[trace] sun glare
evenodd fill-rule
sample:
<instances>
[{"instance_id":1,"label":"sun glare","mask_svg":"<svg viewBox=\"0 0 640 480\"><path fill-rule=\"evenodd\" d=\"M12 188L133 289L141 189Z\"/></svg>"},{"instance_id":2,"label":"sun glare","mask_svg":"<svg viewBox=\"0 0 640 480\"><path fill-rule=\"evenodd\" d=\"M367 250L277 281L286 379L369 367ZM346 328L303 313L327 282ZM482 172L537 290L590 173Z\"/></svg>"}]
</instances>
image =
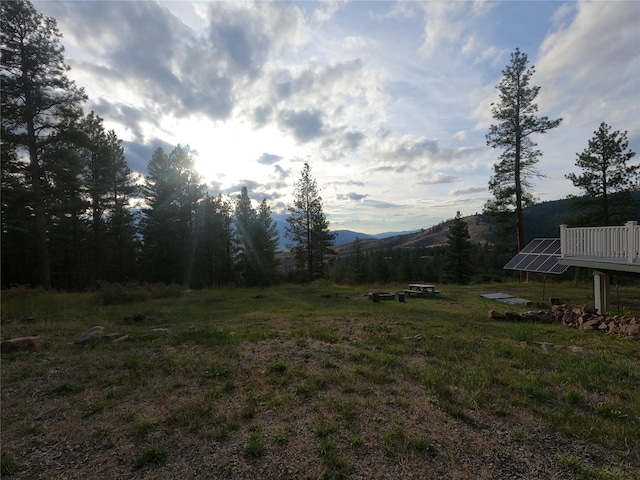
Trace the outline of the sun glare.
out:
<instances>
[{"instance_id":1,"label":"sun glare","mask_svg":"<svg viewBox=\"0 0 640 480\"><path fill-rule=\"evenodd\" d=\"M292 142L274 129L266 128L256 131L245 124L233 121L217 124L202 118L195 118L188 121L182 121L173 128L174 136L179 143L188 144L196 153L196 167L207 183L212 182L220 183L223 188L230 186L247 179L258 181L266 181L274 168L272 164L259 162L265 153L273 157L270 158L282 157L281 162L293 154L294 147Z\"/></svg>"}]
</instances>

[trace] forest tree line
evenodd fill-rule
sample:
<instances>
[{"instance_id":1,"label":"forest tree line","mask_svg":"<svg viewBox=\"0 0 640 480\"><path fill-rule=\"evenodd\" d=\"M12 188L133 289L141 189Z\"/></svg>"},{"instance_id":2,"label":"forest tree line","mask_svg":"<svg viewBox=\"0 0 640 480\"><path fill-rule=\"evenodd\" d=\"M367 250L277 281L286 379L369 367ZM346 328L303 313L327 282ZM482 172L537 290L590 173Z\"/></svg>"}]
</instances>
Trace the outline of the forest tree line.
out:
<instances>
[{"instance_id":1,"label":"forest tree line","mask_svg":"<svg viewBox=\"0 0 640 480\"><path fill-rule=\"evenodd\" d=\"M1 124L2 250L2 288L23 285L70 290L94 288L105 282L148 282L175 283L198 288L222 284L265 285L280 279L277 254L278 233L265 199L255 208L245 187L235 199L210 196L194 164L194 151L180 144L167 153L160 147L152 154L145 177L134 174L127 164L121 139L114 132L105 130L103 119L93 112L85 116L82 106L87 99L83 89L68 78L61 37L55 19L40 14L29 1L2 2L1 6L2 80ZM333 237L322 209L322 200L307 163L296 185L287 228L296 279L309 279L324 275Z\"/></svg>"},{"instance_id":2,"label":"forest tree line","mask_svg":"<svg viewBox=\"0 0 640 480\"><path fill-rule=\"evenodd\" d=\"M194 166L194 151L180 144L168 152L159 147L152 155L145 176L136 175L127 164L121 139L104 127L104 120L93 112L85 114L82 107L88 96L68 76L61 39L55 20L38 13L29 1L23 0L1 3L2 83L1 139L2 237L2 288L25 285L74 290L98 287L103 282L148 282L177 283L197 288L226 284L267 285L282 279L306 281L333 275L338 280L364 282L378 281L443 280L466 284L475 272L493 272L501 268L504 252L513 252L496 238L493 246L471 244L459 211L445 247L411 251L357 252L348 259L336 258L331 248L335 237L324 214L319 190L307 162L294 189L294 202L289 208L287 235L290 261L283 270L277 248L279 236L266 200L255 204L244 187L236 198L211 196ZM498 86L501 101L491 109L496 121L487 135L487 146L503 149L488 188L496 197L484 207L498 225L503 225L521 250L525 239L523 208L534 203L531 178L543 175L535 169L540 154L530 136L558 127L562 120L536 116L538 87L529 86L534 67L529 67L527 56L516 48ZM581 214L573 219L579 225L611 225L638 215L631 194L638 189L640 166L628 164L636 153L629 150L625 132L614 131L603 122L575 163L583 173L566 175L586 196L570 198Z\"/></svg>"}]
</instances>

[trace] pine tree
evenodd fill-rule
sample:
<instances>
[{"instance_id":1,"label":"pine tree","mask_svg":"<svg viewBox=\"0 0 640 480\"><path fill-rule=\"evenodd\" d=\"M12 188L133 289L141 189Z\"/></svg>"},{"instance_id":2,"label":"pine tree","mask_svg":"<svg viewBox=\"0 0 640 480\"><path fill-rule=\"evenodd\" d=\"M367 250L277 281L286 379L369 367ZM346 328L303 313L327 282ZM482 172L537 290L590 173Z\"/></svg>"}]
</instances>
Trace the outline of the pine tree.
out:
<instances>
[{"instance_id":1,"label":"pine tree","mask_svg":"<svg viewBox=\"0 0 640 480\"><path fill-rule=\"evenodd\" d=\"M253 268L257 261L255 240L256 232L256 212L251 203L246 187L242 186L241 192L237 197L234 214L234 223L236 234L235 240L237 244L236 263L239 274L243 277L245 283L252 284L255 282Z\"/></svg>"},{"instance_id":2,"label":"pine tree","mask_svg":"<svg viewBox=\"0 0 640 480\"><path fill-rule=\"evenodd\" d=\"M565 176L577 187L583 190L585 195L581 197L569 196L569 207L583 211L569 221L573 226L604 226L621 224L628 220L638 220L638 208L634 204L631 192L639 187L640 173L640 165L629 165L630 160L637 154L628 149L627 132L612 131L610 126L602 122L585 150L577 155L576 166L581 168L583 172L580 176L572 173Z\"/></svg>"},{"instance_id":3,"label":"pine tree","mask_svg":"<svg viewBox=\"0 0 640 480\"><path fill-rule=\"evenodd\" d=\"M448 281L459 284L468 284L470 279L474 272L471 256L473 246L469 240L470 236L468 230L468 225L462 218L460 212L458 211L452 225L451 225L447 234L447 245L444 268L445 272L445 277Z\"/></svg>"},{"instance_id":4,"label":"pine tree","mask_svg":"<svg viewBox=\"0 0 640 480\"><path fill-rule=\"evenodd\" d=\"M1 246L0 251L2 258L1 267L2 289L15 285L34 285L38 283L37 270L38 269L36 244L34 239L32 214L33 210L33 198L30 194L28 167L25 163L19 160L14 146L3 142L0 149L1 181L0 189L1 213ZM6 138L3 133L1 139Z\"/></svg>"},{"instance_id":5,"label":"pine tree","mask_svg":"<svg viewBox=\"0 0 640 480\"><path fill-rule=\"evenodd\" d=\"M145 216L143 220L143 250L146 269L149 278L154 281L185 284L189 281L194 263L194 255L193 230L197 204L204 194L205 187L201 183L200 176L195 172L193 155L189 147L176 146L168 156L161 147L154 152L148 167L148 173L144 189L148 207L143 210Z\"/></svg>"},{"instance_id":6,"label":"pine tree","mask_svg":"<svg viewBox=\"0 0 640 480\"><path fill-rule=\"evenodd\" d=\"M222 196L212 197L206 195L197 205L194 227L195 248L194 255L195 261L189 285L193 288L201 288L227 284L234 280L233 262L234 246L234 235L232 209L228 202L224 200Z\"/></svg>"},{"instance_id":7,"label":"pine tree","mask_svg":"<svg viewBox=\"0 0 640 480\"><path fill-rule=\"evenodd\" d=\"M82 179L84 167L84 159L79 153L75 136L65 142L59 141L50 144L43 148L41 155L43 170L48 172L45 191L48 217L48 228L50 259L52 270L52 284L58 288L78 290L88 286L90 274L88 260L89 247L87 242L89 226L87 220L86 213L89 203L86 198L86 189ZM77 125L68 125L67 132L77 131Z\"/></svg>"},{"instance_id":8,"label":"pine tree","mask_svg":"<svg viewBox=\"0 0 640 480\"><path fill-rule=\"evenodd\" d=\"M528 56L517 49L511 55L511 63L502 71L503 77L498 87L500 102L492 105L493 118L499 122L491 126L486 138L488 146L501 149L500 162L494 165L494 175L490 181L489 188L496 198L486 204L485 210L500 219L511 218L515 212L518 251L525 247L523 208L534 201L531 191L531 179L540 175L535 167L541 154L530 137L534 134L542 134L561 124L561 119L551 120L547 117L536 117L538 108L535 100L541 87L529 85L535 70L534 66L528 67Z\"/></svg>"},{"instance_id":9,"label":"pine tree","mask_svg":"<svg viewBox=\"0 0 640 480\"><path fill-rule=\"evenodd\" d=\"M327 260L332 253L331 247L335 239L335 234L329 230L329 224L322 210L322 199L319 194L316 181L311 176L309 164L305 162L300 179L294 186L294 205L289 207L288 227L285 235L292 241L288 246L292 251L296 264L296 269L305 279L310 280L323 277Z\"/></svg>"},{"instance_id":10,"label":"pine tree","mask_svg":"<svg viewBox=\"0 0 640 480\"><path fill-rule=\"evenodd\" d=\"M81 104L86 98L84 91L65 75L69 68L64 61L64 49L60 42L61 35L53 18L46 17L36 11L30 2L22 0L0 2L0 31L2 47L0 80L2 84L1 93L1 113L3 143L11 144L19 151L28 154L29 167L30 193L32 197L34 229L37 247L39 284L48 289L51 285L47 227L47 214L45 206L45 191L48 172L42 168L42 149L56 141L62 126L69 123L69 118L79 118L81 114Z\"/></svg>"}]
</instances>

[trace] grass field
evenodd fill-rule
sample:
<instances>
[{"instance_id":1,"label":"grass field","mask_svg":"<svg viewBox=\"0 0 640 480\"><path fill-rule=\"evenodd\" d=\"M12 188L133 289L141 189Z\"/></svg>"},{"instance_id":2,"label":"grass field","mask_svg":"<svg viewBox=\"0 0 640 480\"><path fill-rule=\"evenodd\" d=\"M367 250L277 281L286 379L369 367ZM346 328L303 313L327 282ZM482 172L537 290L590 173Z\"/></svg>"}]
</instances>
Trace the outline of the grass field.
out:
<instances>
[{"instance_id":1,"label":"grass field","mask_svg":"<svg viewBox=\"0 0 640 480\"><path fill-rule=\"evenodd\" d=\"M488 309L524 311L543 308L542 285L509 283L462 287L441 285L441 297L374 303L366 299L367 290L401 291L405 286L345 287L322 282L304 286L281 286L268 289L220 289L184 292L177 296L136 294L136 288L98 293L59 294L25 290L5 291L2 296L2 339L38 334L46 343L41 351L2 354L2 477L26 479L75 478L245 478L640 479L640 339L572 329L558 324L511 323L487 318ZM546 284L545 294L574 305L592 305L592 285ZM622 287L614 291L621 314L640 316L640 288ZM78 334L96 324L129 337L119 343L98 339L85 344L73 343ZM508 306L479 296L500 291L541 303L533 306Z\"/></svg>"}]
</instances>

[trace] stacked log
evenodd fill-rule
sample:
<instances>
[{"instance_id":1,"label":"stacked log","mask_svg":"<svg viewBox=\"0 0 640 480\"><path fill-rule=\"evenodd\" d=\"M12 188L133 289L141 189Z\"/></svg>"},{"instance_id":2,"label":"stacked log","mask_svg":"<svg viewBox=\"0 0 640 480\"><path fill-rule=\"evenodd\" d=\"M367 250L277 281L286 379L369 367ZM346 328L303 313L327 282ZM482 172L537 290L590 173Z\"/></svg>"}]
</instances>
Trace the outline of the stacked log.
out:
<instances>
[{"instance_id":1,"label":"stacked log","mask_svg":"<svg viewBox=\"0 0 640 480\"><path fill-rule=\"evenodd\" d=\"M572 307L564 304L552 306L552 313L556 319L565 325L586 330L598 330L607 333L617 335L626 335L633 336L640 335L640 318L627 316L607 315L598 314L594 308L586 307Z\"/></svg>"},{"instance_id":2,"label":"stacked log","mask_svg":"<svg viewBox=\"0 0 640 480\"><path fill-rule=\"evenodd\" d=\"M550 311L527 312L523 313L511 312L500 313L494 310L489 310L487 318L498 319L504 319L510 321L525 321L541 323L561 323L567 326L587 330L595 330L614 335L629 336L640 336L640 317L601 315L592 307L573 307L562 303L562 305L553 305Z\"/></svg>"}]
</instances>

